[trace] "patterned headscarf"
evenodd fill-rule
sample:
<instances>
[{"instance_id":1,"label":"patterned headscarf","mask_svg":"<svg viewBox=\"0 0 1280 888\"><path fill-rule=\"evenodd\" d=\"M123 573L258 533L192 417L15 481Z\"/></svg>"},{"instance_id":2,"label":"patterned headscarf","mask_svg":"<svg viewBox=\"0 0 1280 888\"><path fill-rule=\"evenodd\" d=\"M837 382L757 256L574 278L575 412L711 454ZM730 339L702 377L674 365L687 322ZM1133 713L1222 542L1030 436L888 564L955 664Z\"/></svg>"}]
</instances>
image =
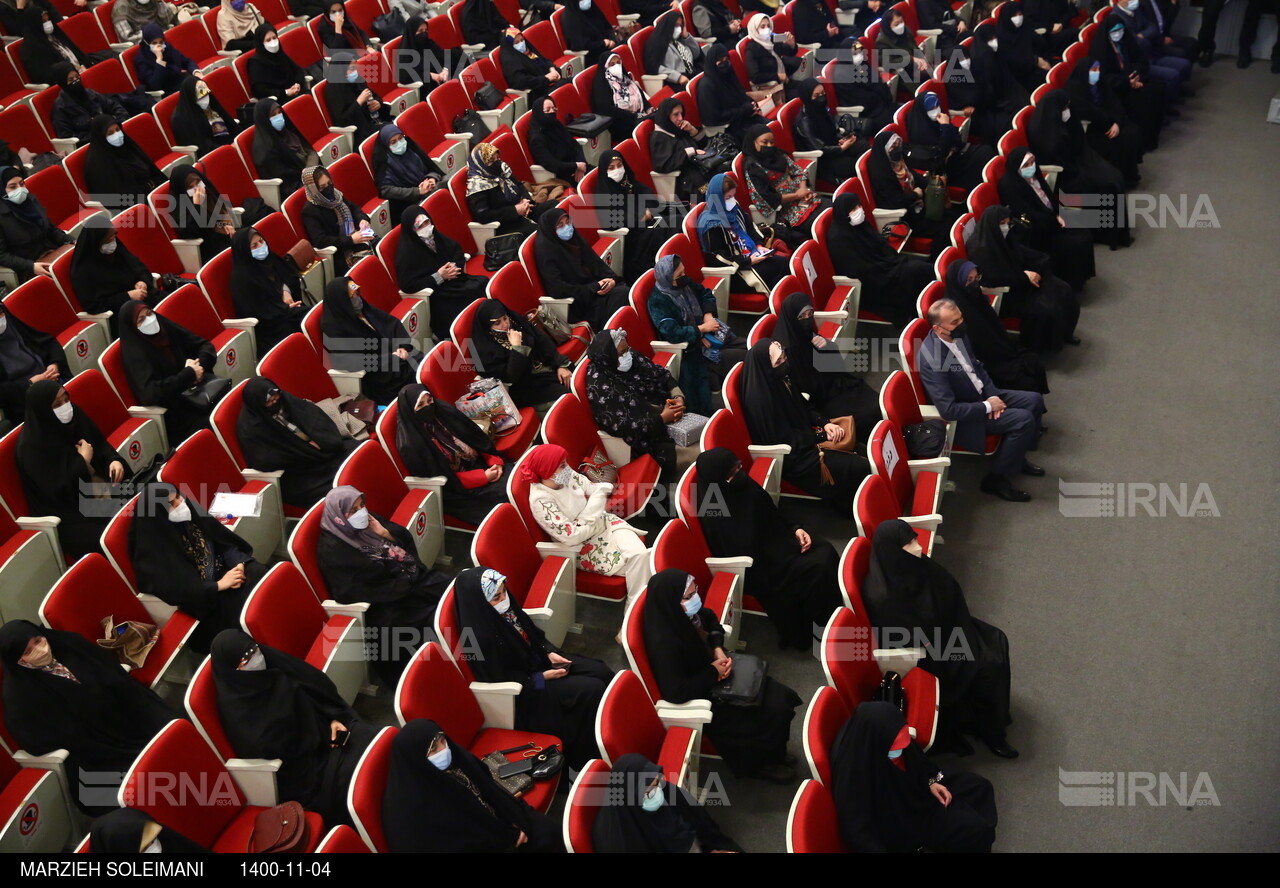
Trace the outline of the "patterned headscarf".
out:
<instances>
[{"instance_id":1,"label":"patterned headscarf","mask_svg":"<svg viewBox=\"0 0 1280 888\"><path fill-rule=\"evenodd\" d=\"M345 485L333 488L325 497L324 508L320 523L323 530L328 532L372 558L402 563L402 570L416 570L416 553L411 554L402 547L378 534L371 525L361 530L352 526L347 517L355 503L363 494L354 487Z\"/></svg>"},{"instance_id":2,"label":"patterned headscarf","mask_svg":"<svg viewBox=\"0 0 1280 888\"><path fill-rule=\"evenodd\" d=\"M482 590L486 600L491 602L497 594L501 585L506 582L506 576L493 569L485 569L482 574L480 582Z\"/></svg>"},{"instance_id":3,"label":"patterned headscarf","mask_svg":"<svg viewBox=\"0 0 1280 888\"><path fill-rule=\"evenodd\" d=\"M495 163L499 155L499 149L491 143L485 142L478 145L471 153L468 160L466 190L467 196L496 188L501 188L505 197L512 203L517 203L522 198L510 167L504 162Z\"/></svg>"},{"instance_id":4,"label":"patterned headscarf","mask_svg":"<svg viewBox=\"0 0 1280 888\"><path fill-rule=\"evenodd\" d=\"M343 198L343 194L333 184L333 199L328 198L316 187L316 180L320 173L328 173L322 165L317 165L304 168L301 178L306 198L309 203L332 210L337 214L339 222L339 234L344 236L349 235L354 231L354 222L352 215Z\"/></svg>"}]
</instances>

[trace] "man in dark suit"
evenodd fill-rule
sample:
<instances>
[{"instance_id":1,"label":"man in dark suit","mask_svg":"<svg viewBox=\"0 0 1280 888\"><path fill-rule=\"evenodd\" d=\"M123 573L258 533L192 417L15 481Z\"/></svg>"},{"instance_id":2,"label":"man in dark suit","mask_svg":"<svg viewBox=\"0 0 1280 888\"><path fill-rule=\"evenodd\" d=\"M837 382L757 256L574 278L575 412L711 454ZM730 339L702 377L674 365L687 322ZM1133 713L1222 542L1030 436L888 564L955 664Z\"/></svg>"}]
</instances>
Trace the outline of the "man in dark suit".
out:
<instances>
[{"instance_id":1,"label":"man in dark suit","mask_svg":"<svg viewBox=\"0 0 1280 888\"><path fill-rule=\"evenodd\" d=\"M1030 494L1013 486L1011 479L1019 473L1032 476L1044 476L1045 470L1025 459L1027 451L1035 447L1041 428L1040 420L1045 408L1040 393L1001 389L993 382L981 362L973 355L964 332L962 313L954 301L944 299L936 302L929 308L928 317L933 329L922 343L918 358L918 369L924 388L943 419L957 424L953 442L961 448L983 453L987 434L1000 434L1003 438L992 459L991 471L981 482L981 490L1013 502L1030 501Z\"/></svg>"}]
</instances>

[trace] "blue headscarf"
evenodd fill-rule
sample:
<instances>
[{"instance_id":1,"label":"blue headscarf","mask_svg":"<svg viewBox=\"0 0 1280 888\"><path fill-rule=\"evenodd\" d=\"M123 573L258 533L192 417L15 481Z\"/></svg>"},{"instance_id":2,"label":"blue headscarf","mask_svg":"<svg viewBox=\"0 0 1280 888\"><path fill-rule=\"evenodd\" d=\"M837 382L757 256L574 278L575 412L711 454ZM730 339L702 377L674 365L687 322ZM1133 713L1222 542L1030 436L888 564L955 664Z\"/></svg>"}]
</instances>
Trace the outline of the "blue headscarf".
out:
<instances>
[{"instance_id":1,"label":"blue headscarf","mask_svg":"<svg viewBox=\"0 0 1280 888\"><path fill-rule=\"evenodd\" d=\"M672 299L676 307L680 311L684 321L695 326L702 322L703 310L699 300L688 283L687 276L684 286L677 288L673 285L673 275L675 267L682 261L678 255L667 255L658 259L655 268L655 289Z\"/></svg>"},{"instance_id":2,"label":"blue headscarf","mask_svg":"<svg viewBox=\"0 0 1280 888\"><path fill-rule=\"evenodd\" d=\"M748 232L744 223L741 206L730 212L726 206L724 196L725 174L721 173L714 176L707 187L705 204L697 222L697 230L704 247L706 234L713 228L719 226L730 230L736 237L743 248L749 253L757 250L758 246Z\"/></svg>"},{"instance_id":3,"label":"blue headscarf","mask_svg":"<svg viewBox=\"0 0 1280 888\"><path fill-rule=\"evenodd\" d=\"M415 187L430 174L411 141L404 154L396 155L390 149L391 139L397 135L405 135L397 124L387 124L381 128L378 138L380 153L385 158L386 168L390 175L390 184L402 187Z\"/></svg>"}]
</instances>

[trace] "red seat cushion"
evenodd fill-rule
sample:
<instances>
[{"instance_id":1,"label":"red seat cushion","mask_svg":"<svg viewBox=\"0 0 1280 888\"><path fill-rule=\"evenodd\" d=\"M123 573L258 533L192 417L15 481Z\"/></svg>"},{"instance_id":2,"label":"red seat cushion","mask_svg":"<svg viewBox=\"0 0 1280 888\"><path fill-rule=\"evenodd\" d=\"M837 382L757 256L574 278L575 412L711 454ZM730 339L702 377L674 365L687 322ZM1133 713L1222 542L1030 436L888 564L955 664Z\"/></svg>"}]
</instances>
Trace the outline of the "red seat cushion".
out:
<instances>
[{"instance_id":1,"label":"red seat cushion","mask_svg":"<svg viewBox=\"0 0 1280 888\"><path fill-rule=\"evenodd\" d=\"M626 579L624 575L612 576L605 576L580 570L576 574L576 586L578 594L615 601L623 601L626 597Z\"/></svg>"},{"instance_id":2,"label":"red seat cushion","mask_svg":"<svg viewBox=\"0 0 1280 888\"><path fill-rule=\"evenodd\" d=\"M217 839L211 850L217 853L230 853L243 854L247 853L256 817L261 812L268 809L263 806L245 806ZM323 818L318 814L307 810L306 817L310 830L307 846L303 850L307 853L313 852L324 836L325 832Z\"/></svg>"},{"instance_id":3,"label":"red seat cushion","mask_svg":"<svg viewBox=\"0 0 1280 888\"><path fill-rule=\"evenodd\" d=\"M561 742L559 738L549 735L525 731L494 728L487 728L480 731L469 746L470 751L481 758L491 752L519 746L532 741L544 749ZM534 809L545 813L554 799L559 779L558 777L540 781L535 781L533 786L523 798ZM512 761L521 759L522 752L508 754L508 759Z\"/></svg>"},{"instance_id":4,"label":"red seat cushion","mask_svg":"<svg viewBox=\"0 0 1280 888\"><path fill-rule=\"evenodd\" d=\"M534 408L530 407L520 408L521 423L515 431L503 437L497 438L495 442L500 453L512 456L517 456L527 450L537 433L539 426Z\"/></svg>"},{"instance_id":5,"label":"red seat cushion","mask_svg":"<svg viewBox=\"0 0 1280 888\"><path fill-rule=\"evenodd\" d=\"M132 677L146 686L150 686L179 645L185 642L198 621L184 611L179 610L174 612L161 631L159 639L151 650L143 667L132 672Z\"/></svg>"},{"instance_id":6,"label":"red seat cushion","mask_svg":"<svg viewBox=\"0 0 1280 888\"><path fill-rule=\"evenodd\" d=\"M753 292L730 292L729 307L731 311L746 313L763 313L768 310L768 295Z\"/></svg>"},{"instance_id":7,"label":"red seat cushion","mask_svg":"<svg viewBox=\"0 0 1280 888\"><path fill-rule=\"evenodd\" d=\"M629 463L619 468L619 478L608 504L608 511L622 515L632 515L638 512L649 499L658 480L661 470L657 462L648 454L642 454Z\"/></svg>"},{"instance_id":8,"label":"red seat cushion","mask_svg":"<svg viewBox=\"0 0 1280 888\"><path fill-rule=\"evenodd\" d=\"M758 485L763 485L775 461L772 457L758 457L753 460L749 475Z\"/></svg>"},{"instance_id":9,"label":"red seat cushion","mask_svg":"<svg viewBox=\"0 0 1280 888\"><path fill-rule=\"evenodd\" d=\"M911 514L916 516L921 515L932 514L939 481L941 474L936 472L926 471L918 474L911 506Z\"/></svg>"}]
</instances>

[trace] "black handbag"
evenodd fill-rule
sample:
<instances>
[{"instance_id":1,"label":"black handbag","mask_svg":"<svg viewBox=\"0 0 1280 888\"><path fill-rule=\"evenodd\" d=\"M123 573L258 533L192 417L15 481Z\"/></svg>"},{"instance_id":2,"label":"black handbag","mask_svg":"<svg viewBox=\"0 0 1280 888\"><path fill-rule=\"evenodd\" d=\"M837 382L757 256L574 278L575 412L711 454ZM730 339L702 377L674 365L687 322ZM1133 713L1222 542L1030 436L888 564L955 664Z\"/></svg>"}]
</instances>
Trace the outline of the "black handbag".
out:
<instances>
[{"instance_id":1,"label":"black handbag","mask_svg":"<svg viewBox=\"0 0 1280 888\"><path fill-rule=\"evenodd\" d=\"M478 143L490 134L490 130L476 110L468 109L455 117L452 123L452 128L451 132L461 134L469 134L473 143Z\"/></svg>"},{"instance_id":2,"label":"black handbag","mask_svg":"<svg viewBox=\"0 0 1280 888\"><path fill-rule=\"evenodd\" d=\"M885 673L879 686L873 694L872 702L886 702L893 705L905 714L906 710L905 693L902 688L900 674L891 671Z\"/></svg>"},{"instance_id":3,"label":"black handbag","mask_svg":"<svg viewBox=\"0 0 1280 888\"><path fill-rule=\"evenodd\" d=\"M520 247L528 235L524 233L511 233L493 236L486 242L483 266L487 271L497 271L509 263L518 260Z\"/></svg>"},{"instance_id":4,"label":"black handbag","mask_svg":"<svg viewBox=\"0 0 1280 888\"><path fill-rule=\"evenodd\" d=\"M932 419L921 423L909 425L903 430L904 441L910 458L917 459L928 459L940 456L944 448L946 437L946 423L939 419Z\"/></svg>"},{"instance_id":5,"label":"black handbag","mask_svg":"<svg viewBox=\"0 0 1280 888\"><path fill-rule=\"evenodd\" d=\"M612 117L591 113L568 117L566 127L572 135L577 137L592 138L607 130L612 123Z\"/></svg>"},{"instance_id":6,"label":"black handbag","mask_svg":"<svg viewBox=\"0 0 1280 888\"><path fill-rule=\"evenodd\" d=\"M472 97L474 106L480 110L494 110L502 104L503 94L490 82L485 82Z\"/></svg>"},{"instance_id":7,"label":"black handbag","mask_svg":"<svg viewBox=\"0 0 1280 888\"><path fill-rule=\"evenodd\" d=\"M389 12L376 16L372 23L373 30L381 40L388 43L404 34L406 23L403 13L397 9L393 9Z\"/></svg>"},{"instance_id":8,"label":"black handbag","mask_svg":"<svg viewBox=\"0 0 1280 888\"><path fill-rule=\"evenodd\" d=\"M751 707L759 705L768 668L767 661L758 656L750 654L738 654L732 658L733 666L730 675L712 687L710 696L713 702L742 707Z\"/></svg>"},{"instance_id":9,"label":"black handbag","mask_svg":"<svg viewBox=\"0 0 1280 888\"><path fill-rule=\"evenodd\" d=\"M210 371L206 371L205 375L199 383L182 392L181 396L187 404L198 411L208 413L228 392L232 386L232 379L214 376Z\"/></svg>"}]
</instances>

